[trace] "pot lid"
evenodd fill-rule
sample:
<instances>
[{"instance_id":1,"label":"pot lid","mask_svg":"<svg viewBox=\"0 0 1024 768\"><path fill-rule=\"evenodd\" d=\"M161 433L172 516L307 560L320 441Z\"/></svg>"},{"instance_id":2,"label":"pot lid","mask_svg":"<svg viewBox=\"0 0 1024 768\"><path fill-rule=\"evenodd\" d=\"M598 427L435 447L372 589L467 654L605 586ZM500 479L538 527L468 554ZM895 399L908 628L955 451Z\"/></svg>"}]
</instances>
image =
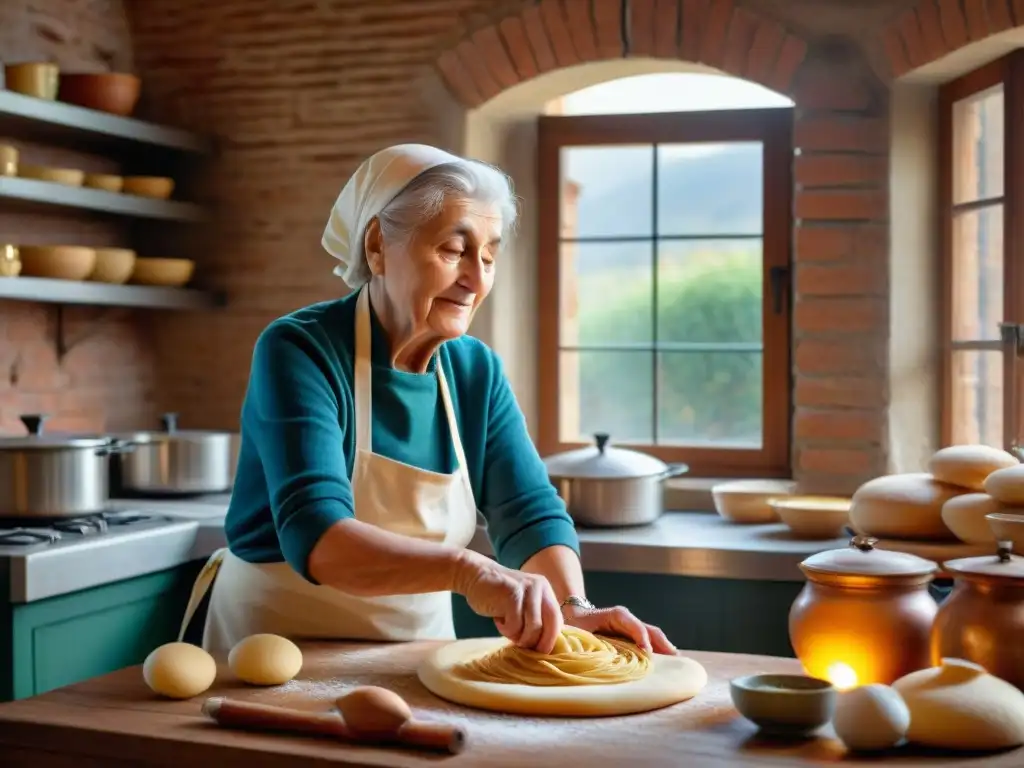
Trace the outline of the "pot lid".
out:
<instances>
[{"instance_id":1,"label":"pot lid","mask_svg":"<svg viewBox=\"0 0 1024 768\"><path fill-rule=\"evenodd\" d=\"M44 434L44 426L48 416L40 414L26 414L19 417L26 429L28 434L19 436L0 436L0 450L47 449L74 448L97 448L111 444L111 440L106 437L95 435L81 435L56 433Z\"/></svg>"},{"instance_id":2,"label":"pot lid","mask_svg":"<svg viewBox=\"0 0 1024 768\"><path fill-rule=\"evenodd\" d=\"M608 434L598 432L594 437L594 445L557 454L543 459L551 477L574 479L623 479L656 476L664 473L669 469L665 463L653 456L637 451L615 447L609 444L610 438Z\"/></svg>"},{"instance_id":3,"label":"pot lid","mask_svg":"<svg viewBox=\"0 0 1024 768\"><path fill-rule=\"evenodd\" d=\"M161 430L140 431L124 436L131 441L140 443L165 441L176 438L186 439L193 438L200 438L208 436L233 436L232 432L213 430L183 430L178 427L178 413L164 413L161 417Z\"/></svg>"},{"instance_id":4,"label":"pot lid","mask_svg":"<svg viewBox=\"0 0 1024 768\"><path fill-rule=\"evenodd\" d=\"M925 576L936 572L939 568L936 563L908 553L894 551L875 549L876 539L868 537L857 536L850 540L850 547L821 552L807 558L801 564L801 569L823 574L898 578L903 577Z\"/></svg>"},{"instance_id":5,"label":"pot lid","mask_svg":"<svg viewBox=\"0 0 1024 768\"><path fill-rule=\"evenodd\" d=\"M956 574L973 575L995 578L1001 578L1024 581L1024 557L1012 554L1013 543L1009 541L1000 541L997 545L997 553L993 555L957 559L944 563L944 569Z\"/></svg>"}]
</instances>

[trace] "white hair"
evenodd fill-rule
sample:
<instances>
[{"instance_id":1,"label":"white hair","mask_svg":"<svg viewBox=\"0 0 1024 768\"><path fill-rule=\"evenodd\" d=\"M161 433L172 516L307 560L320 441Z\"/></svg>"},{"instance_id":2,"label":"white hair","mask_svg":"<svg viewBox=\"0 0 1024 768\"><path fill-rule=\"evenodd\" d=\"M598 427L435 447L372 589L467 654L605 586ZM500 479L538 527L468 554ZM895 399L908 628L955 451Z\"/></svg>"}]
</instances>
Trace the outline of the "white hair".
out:
<instances>
[{"instance_id":1,"label":"white hair","mask_svg":"<svg viewBox=\"0 0 1024 768\"><path fill-rule=\"evenodd\" d=\"M442 212L446 203L454 199L463 199L498 207L502 220L502 248L514 230L518 214L518 206L511 178L495 166L476 160L439 164L424 171L407 184L381 211L377 217L385 240L407 243L419 227L432 220Z\"/></svg>"}]
</instances>

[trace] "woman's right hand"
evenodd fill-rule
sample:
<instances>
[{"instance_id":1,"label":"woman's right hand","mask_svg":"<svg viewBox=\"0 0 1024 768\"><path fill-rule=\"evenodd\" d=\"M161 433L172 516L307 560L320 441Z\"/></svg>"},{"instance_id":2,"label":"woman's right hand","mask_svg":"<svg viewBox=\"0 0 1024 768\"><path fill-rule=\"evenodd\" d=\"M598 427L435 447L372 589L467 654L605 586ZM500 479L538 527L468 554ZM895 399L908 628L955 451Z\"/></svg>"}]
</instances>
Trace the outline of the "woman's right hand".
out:
<instances>
[{"instance_id":1,"label":"woman's right hand","mask_svg":"<svg viewBox=\"0 0 1024 768\"><path fill-rule=\"evenodd\" d=\"M453 591L464 596L472 610L480 615L493 618L500 633L518 646L537 650L542 653L550 653L563 626L563 619L558 602L549 581L544 577L507 568L485 556L467 551L461 561Z\"/></svg>"}]
</instances>

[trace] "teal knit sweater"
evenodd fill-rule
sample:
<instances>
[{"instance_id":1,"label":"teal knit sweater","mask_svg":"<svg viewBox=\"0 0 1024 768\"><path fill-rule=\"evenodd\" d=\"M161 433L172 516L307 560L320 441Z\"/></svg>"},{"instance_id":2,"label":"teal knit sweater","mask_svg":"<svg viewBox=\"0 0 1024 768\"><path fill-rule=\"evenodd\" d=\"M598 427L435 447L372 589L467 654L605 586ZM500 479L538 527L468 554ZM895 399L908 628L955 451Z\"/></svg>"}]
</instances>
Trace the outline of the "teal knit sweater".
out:
<instances>
[{"instance_id":1,"label":"teal knit sweater","mask_svg":"<svg viewBox=\"0 0 1024 768\"><path fill-rule=\"evenodd\" d=\"M324 532L337 521L356 516L350 484L355 444L353 379L356 292L342 299L313 305L271 322L255 345L249 384L242 410L240 458L225 528L231 552L252 563L286 562L311 582L307 566L308 555ZM499 562L516 569L538 551L555 544L579 550L575 529L527 432L525 422L498 358L482 341L466 336L443 343L435 359L444 367L465 452L473 492ZM372 436L374 453L426 470L450 474L457 466L434 368L422 375L399 371L390 366L388 341L376 317L372 316Z\"/></svg>"}]
</instances>

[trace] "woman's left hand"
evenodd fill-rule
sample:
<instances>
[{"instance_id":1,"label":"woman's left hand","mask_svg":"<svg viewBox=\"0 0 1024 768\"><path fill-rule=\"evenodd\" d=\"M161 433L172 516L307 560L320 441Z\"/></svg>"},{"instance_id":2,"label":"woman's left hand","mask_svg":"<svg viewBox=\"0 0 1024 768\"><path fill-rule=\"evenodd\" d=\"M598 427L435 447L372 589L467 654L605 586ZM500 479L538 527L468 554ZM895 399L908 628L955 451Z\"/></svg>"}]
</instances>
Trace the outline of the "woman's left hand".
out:
<instances>
[{"instance_id":1,"label":"woman's left hand","mask_svg":"<svg viewBox=\"0 0 1024 768\"><path fill-rule=\"evenodd\" d=\"M563 607L563 616L566 624L597 634L606 634L622 636L630 640L643 650L660 654L675 655L677 651L660 628L641 621L623 606L597 609L587 609L570 605Z\"/></svg>"}]
</instances>

